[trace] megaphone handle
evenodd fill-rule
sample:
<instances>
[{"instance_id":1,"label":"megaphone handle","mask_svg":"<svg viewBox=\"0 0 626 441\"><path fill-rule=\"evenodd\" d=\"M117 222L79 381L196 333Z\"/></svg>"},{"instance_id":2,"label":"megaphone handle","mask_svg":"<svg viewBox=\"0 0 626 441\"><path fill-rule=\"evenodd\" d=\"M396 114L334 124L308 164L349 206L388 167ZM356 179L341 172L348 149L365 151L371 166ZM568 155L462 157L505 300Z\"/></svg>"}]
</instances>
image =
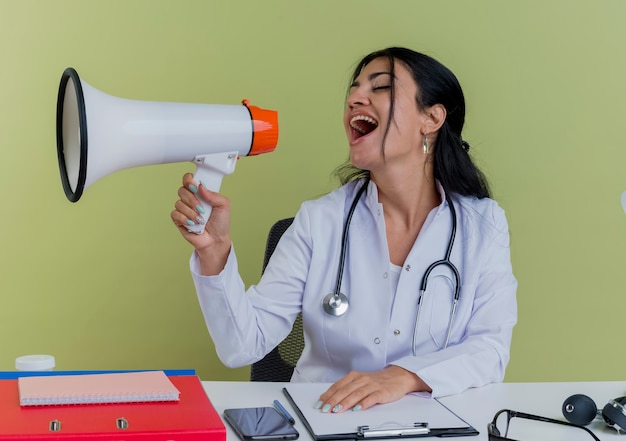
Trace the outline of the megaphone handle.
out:
<instances>
[{"instance_id":1,"label":"megaphone handle","mask_svg":"<svg viewBox=\"0 0 626 441\"><path fill-rule=\"evenodd\" d=\"M233 174L238 156L238 152L226 152L224 153L216 153L196 156L193 161L196 165L196 169L194 175L194 181L208 189L215 192L219 191L222 179L226 175ZM201 205L205 212L201 215L207 222L213 208L209 204L200 199ZM204 230L205 224L197 224L186 228L192 233L201 234Z\"/></svg>"}]
</instances>

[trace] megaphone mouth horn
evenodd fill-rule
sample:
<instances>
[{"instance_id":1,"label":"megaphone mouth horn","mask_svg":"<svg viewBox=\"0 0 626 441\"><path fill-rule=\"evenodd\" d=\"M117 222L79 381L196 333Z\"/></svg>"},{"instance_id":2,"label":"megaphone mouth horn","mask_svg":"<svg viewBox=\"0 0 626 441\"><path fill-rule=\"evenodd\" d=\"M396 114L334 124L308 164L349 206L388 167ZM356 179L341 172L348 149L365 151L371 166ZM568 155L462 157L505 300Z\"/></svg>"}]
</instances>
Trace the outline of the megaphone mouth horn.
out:
<instances>
[{"instance_id":1,"label":"megaphone mouth horn","mask_svg":"<svg viewBox=\"0 0 626 441\"><path fill-rule=\"evenodd\" d=\"M58 93L56 119L57 149L60 172L65 195L72 203L79 200L84 190L87 172L87 157L88 145L86 113L84 96L80 79L76 70L70 67L63 72L61 79Z\"/></svg>"}]
</instances>

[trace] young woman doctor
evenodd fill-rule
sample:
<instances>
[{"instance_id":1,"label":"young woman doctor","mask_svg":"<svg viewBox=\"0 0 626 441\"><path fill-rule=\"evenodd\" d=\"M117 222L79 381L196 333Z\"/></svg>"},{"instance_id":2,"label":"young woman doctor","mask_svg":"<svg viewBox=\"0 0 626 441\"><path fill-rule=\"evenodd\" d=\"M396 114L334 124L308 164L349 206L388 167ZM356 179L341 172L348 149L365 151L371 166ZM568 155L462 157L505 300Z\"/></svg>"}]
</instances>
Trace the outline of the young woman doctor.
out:
<instances>
[{"instance_id":1,"label":"young woman doctor","mask_svg":"<svg viewBox=\"0 0 626 441\"><path fill-rule=\"evenodd\" d=\"M346 102L344 123L349 145L349 163L337 170L343 185L323 198L303 203L291 227L283 235L259 283L246 291L238 272L236 256L229 233L230 201L220 194L208 190L186 173L171 217L185 239L195 247L190 266L203 314L221 360L229 367L245 366L262 358L287 336L298 313L302 312L306 344L291 381L335 383L321 396L316 406L323 412L358 410L399 399L409 392L425 392L437 397L502 380L508 362L512 331L517 319L516 294L517 282L511 269L508 226L503 210L489 196L488 184L469 156L469 146L461 137L465 114L464 96L456 77L444 66L428 56L403 48L388 48L367 55L356 67ZM213 208L204 233L197 235L187 230L188 222L206 222L197 210L199 197L207 201Z\"/></svg>"}]
</instances>

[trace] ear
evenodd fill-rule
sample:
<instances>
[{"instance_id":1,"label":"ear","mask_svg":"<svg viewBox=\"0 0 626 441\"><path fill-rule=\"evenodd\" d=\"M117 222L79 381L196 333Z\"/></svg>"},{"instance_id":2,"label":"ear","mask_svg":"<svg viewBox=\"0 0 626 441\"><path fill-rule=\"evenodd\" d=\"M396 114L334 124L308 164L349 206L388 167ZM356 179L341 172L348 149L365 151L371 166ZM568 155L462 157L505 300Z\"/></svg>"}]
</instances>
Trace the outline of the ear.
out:
<instances>
[{"instance_id":1,"label":"ear","mask_svg":"<svg viewBox=\"0 0 626 441\"><path fill-rule=\"evenodd\" d=\"M424 111L426 118L424 125L425 133L434 133L438 131L441 127L445 121L447 114L445 107L441 104L435 104Z\"/></svg>"}]
</instances>

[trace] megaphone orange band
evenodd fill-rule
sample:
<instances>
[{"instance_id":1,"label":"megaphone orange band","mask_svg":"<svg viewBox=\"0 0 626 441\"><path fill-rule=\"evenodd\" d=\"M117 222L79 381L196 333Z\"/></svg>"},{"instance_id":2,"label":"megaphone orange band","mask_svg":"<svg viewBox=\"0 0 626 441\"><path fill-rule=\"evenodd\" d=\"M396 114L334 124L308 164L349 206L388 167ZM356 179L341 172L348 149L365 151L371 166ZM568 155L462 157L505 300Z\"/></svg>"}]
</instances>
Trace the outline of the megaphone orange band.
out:
<instances>
[{"instance_id":1,"label":"megaphone orange band","mask_svg":"<svg viewBox=\"0 0 626 441\"><path fill-rule=\"evenodd\" d=\"M271 152L275 150L278 140L278 114L276 111L263 109L250 105L248 99L243 99L242 104L246 106L250 112L253 125L253 136L251 149L248 156L256 155Z\"/></svg>"}]
</instances>

